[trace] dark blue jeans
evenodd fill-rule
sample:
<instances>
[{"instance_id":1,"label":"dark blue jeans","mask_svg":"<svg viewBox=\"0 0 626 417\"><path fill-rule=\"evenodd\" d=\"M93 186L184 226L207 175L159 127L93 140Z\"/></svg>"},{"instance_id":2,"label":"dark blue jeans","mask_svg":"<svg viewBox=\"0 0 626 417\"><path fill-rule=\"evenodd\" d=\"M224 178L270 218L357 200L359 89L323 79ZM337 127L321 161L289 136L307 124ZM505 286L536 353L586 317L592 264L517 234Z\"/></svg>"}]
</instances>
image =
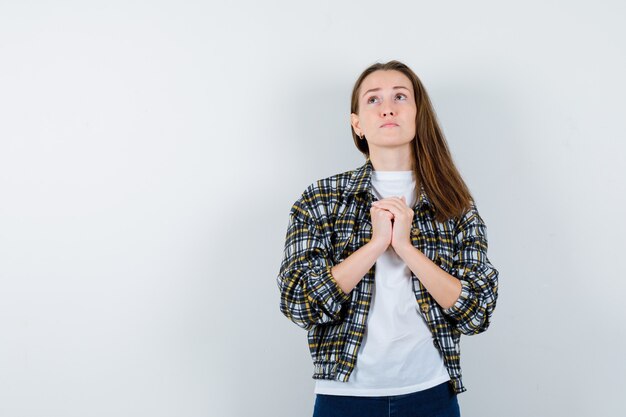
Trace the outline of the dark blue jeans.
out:
<instances>
[{"instance_id":1,"label":"dark blue jeans","mask_svg":"<svg viewBox=\"0 0 626 417\"><path fill-rule=\"evenodd\" d=\"M420 417L460 417L460 410L456 393L448 380L446 382L422 391L401 395L371 397L316 394L313 417Z\"/></svg>"}]
</instances>

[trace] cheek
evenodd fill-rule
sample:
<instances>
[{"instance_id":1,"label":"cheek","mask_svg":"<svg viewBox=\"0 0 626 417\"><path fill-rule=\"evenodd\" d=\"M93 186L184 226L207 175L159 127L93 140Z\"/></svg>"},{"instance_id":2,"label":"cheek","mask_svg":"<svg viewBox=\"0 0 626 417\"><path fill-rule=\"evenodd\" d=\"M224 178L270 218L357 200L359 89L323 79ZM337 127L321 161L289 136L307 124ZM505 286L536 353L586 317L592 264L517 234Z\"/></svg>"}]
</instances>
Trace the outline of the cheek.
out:
<instances>
[{"instance_id":1,"label":"cheek","mask_svg":"<svg viewBox=\"0 0 626 417\"><path fill-rule=\"evenodd\" d=\"M411 129L415 129L416 125L416 114L414 111L407 116L407 122Z\"/></svg>"},{"instance_id":2,"label":"cheek","mask_svg":"<svg viewBox=\"0 0 626 417\"><path fill-rule=\"evenodd\" d=\"M377 119L376 114L370 111L371 112L364 112L361 117L361 124L367 127L371 127L375 125L377 121Z\"/></svg>"}]
</instances>

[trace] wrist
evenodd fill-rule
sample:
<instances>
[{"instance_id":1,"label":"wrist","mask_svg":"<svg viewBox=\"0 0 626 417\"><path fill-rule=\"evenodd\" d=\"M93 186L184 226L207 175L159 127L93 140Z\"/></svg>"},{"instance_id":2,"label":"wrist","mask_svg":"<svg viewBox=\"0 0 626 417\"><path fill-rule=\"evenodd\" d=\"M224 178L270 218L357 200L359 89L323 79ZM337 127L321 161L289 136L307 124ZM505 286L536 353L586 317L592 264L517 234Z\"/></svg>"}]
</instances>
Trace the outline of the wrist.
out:
<instances>
[{"instance_id":1,"label":"wrist","mask_svg":"<svg viewBox=\"0 0 626 417\"><path fill-rule=\"evenodd\" d=\"M373 239L366 243L366 245L374 249L379 255L385 252L389 245L388 243L381 240L377 240Z\"/></svg>"},{"instance_id":2,"label":"wrist","mask_svg":"<svg viewBox=\"0 0 626 417\"><path fill-rule=\"evenodd\" d=\"M408 244L397 245L399 246L394 246L394 250L401 258L415 250L415 249L412 245L407 243Z\"/></svg>"}]
</instances>

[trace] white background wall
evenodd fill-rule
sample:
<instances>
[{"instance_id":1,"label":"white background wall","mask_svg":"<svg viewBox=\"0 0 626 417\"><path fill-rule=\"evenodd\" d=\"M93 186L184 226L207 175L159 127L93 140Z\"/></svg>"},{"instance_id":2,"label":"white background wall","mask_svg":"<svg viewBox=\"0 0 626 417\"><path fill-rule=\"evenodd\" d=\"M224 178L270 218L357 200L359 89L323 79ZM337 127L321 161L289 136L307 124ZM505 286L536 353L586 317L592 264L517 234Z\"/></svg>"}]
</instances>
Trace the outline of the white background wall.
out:
<instances>
[{"instance_id":1,"label":"white background wall","mask_svg":"<svg viewBox=\"0 0 626 417\"><path fill-rule=\"evenodd\" d=\"M614 416L622 413L626 349L624 256L626 55L625 5L618 1L442 1L350 2L244 1L0 1L0 415L8 417L161 416L311 416L314 401L312 371L305 333L279 313L276 281L291 204L311 181L359 166L364 160L351 141L349 126L349 95L356 76L372 62L399 59L413 68L428 89L455 159L488 226L489 258L500 271L500 294L492 325L485 334L462 338L462 368L468 391L458 396L463 416Z\"/></svg>"}]
</instances>

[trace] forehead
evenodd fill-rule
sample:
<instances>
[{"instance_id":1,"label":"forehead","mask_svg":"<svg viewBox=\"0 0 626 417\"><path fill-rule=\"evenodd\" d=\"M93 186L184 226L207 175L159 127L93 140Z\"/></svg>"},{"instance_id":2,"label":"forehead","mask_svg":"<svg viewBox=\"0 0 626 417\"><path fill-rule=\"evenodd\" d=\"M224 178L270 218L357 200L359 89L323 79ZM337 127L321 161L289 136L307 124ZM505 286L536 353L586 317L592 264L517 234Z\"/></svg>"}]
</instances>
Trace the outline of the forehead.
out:
<instances>
[{"instance_id":1,"label":"forehead","mask_svg":"<svg viewBox=\"0 0 626 417\"><path fill-rule=\"evenodd\" d=\"M377 70L367 76L362 82L360 90L363 93L370 89L378 88L387 89L391 89L397 86L402 86L408 88L412 93L413 91L412 83L406 75L399 71L393 70Z\"/></svg>"}]
</instances>

